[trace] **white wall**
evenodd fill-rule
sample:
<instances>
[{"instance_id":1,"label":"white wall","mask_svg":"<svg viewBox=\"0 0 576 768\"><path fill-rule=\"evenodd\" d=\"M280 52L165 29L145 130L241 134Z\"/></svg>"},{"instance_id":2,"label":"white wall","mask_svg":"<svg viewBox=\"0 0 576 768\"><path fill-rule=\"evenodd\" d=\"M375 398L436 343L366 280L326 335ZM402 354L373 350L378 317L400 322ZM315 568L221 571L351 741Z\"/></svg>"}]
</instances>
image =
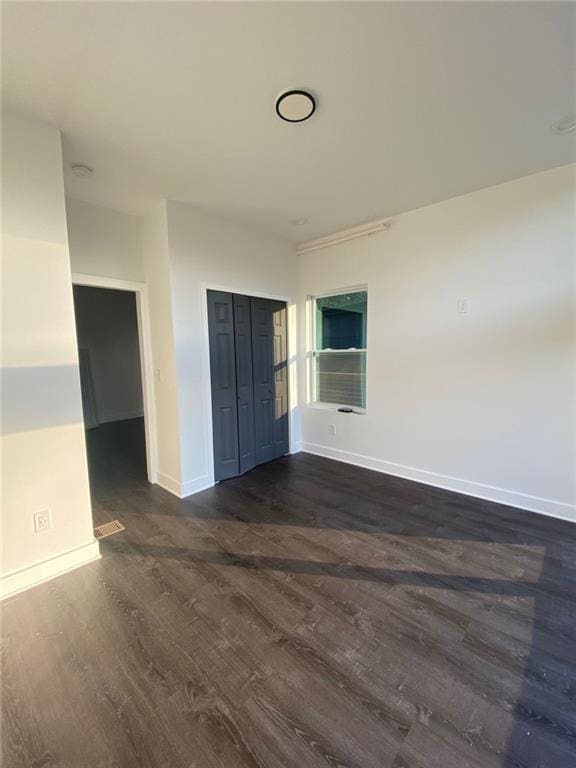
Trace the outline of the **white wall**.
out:
<instances>
[{"instance_id":1,"label":"white wall","mask_svg":"<svg viewBox=\"0 0 576 768\"><path fill-rule=\"evenodd\" d=\"M297 341L295 328L297 285L297 263L293 247L283 240L199 211L190 205L168 202L168 228L178 388L181 452L182 459L181 492L187 494L213 483L213 470L207 326L205 312L207 287L217 287L229 291L288 299L289 311L291 402L291 434L292 446L299 442L295 363Z\"/></svg>"},{"instance_id":2,"label":"white wall","mask_svg":"<svg viewBox=\"0 0 576 768\"><path fill-rule=\"evenodd\" d=\"M172 302L172 291L168 245L167 203L163 201L142 220L142 250L146 281L148 286L148 297L154 373L154 395L157 451L157 482L174 493L180 495L181 478L180 432Z\"/></svg>"},{"instance_id":3,"label":"white wall","mask_svg":"<svg viewBox=\"0 0 576 768\"><path fill-rule=\"evenodd\" d=\"M98 556L98 546L93 537L82 413L65 212L60 133L54 128L6 111L2 114L3 285L2 374L2 593L9 594ZM33 512L50 509L54 528L39 534L34 533Z\"/></svg>"},{"instance_id":4,"label":"white wall","mask_svg":"<svg viewBox=\"0 0 576 768\"><path fill-rule=\"evenodd\" d=\"M308 406L302 408L303 449L529 508L575 519L575 360L574 289L575 267L575 169L569 165L398 216L388 231L304 255L300 259L300 291L303 308L305 296L362 283L368 284L368 336L367 415L345 415ZM456 314L457 298L469 298L470 314ZM336 424L337 436L328 436L328 424Z\"/></svg>"},{"instance_id":5,"label":"white wall","mask_svg":"<svg viewBox=\"0 0 576 768\"><path fill-rule=\"evenodd\" d=\"M72 272L81 274L102 276L131 281L144 281L144 272L141 231L142 221L139 217L67 197L66 206L70 255Z\"/></svg>"},{"instance_id":6,"label":"white wall","mask_svg":"<svg viewBox=\"0 0 576 768\"><path fill-rule=\"evenodd\" d=\"M100 423L133 418L143 415L143 405L136 300L135 294L131 292L82 286L74 286L74 298L78 345L79 349L86 349L89 355L97 417Z\"/></svg>"}]
</instances>

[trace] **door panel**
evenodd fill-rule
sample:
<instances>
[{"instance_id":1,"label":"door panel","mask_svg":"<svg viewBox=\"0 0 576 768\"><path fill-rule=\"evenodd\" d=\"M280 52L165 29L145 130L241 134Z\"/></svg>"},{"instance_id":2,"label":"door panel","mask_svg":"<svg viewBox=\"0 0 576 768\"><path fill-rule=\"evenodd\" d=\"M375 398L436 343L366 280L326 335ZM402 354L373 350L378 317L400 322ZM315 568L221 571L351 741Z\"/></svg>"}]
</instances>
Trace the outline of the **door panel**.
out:
<instances>
[{"instance_id":1,"label":"door panel","mask_svg":"<svg viewBox=\"0 0 576 768\"><path fill-rule=\"evenodd\" d=\"M219 428L220 434L220 461L228 464L236 460L238 448L237 444L234 440L234 424L235 416L233 408L223 406L220 410Z\"/></svg>"},{"instance_id":2,"label":"door panel","mask_svg":"<svg viewBox=\"0 0 576 768\"><path fill-rule=\"evenodd\" d=\"M233 295L236 354L236 372L238 424L239 458L239 472L244 473L255 466L254 401L251 318L250 297L241 295Z\"/></svg>"},{"instance_id":3,"label":"door panel","mask_svg":"<svg viewBox=\"0 0 576 768\"><path fill-rule=\"evenodd\" d=\"M233 338L228 331L218 330L215 337L216 343L216 375L217 385L221 390L232 391L234 382L234 374L233 369L234 359Z\"/></svg>"},{"instance_id":4,"label":"door panel","mask_svg":"<svg viewBox=\"0 0 576 768\"><path fill-rule=\"evenodd\" d=\"M288 426L289 414L288 389L287 342L287 312L285 302L271 301L271 312L273 339L274 402L273 455L277 458L289 452L289 430Z\"/></svg>"},{"instance_id":5,"label":"door panel","mask_svg":"<svg viewBox=\"0 0 576 768\"><path fill-rule=\"evenodd\" d=\"M274 393L273 370L272 331L272 317L270 300L250 297L252 326L252 345L254 380L254 412L255 434L255 457L258 464L274 459L273 412Z\"/></svg>"},{"instance_id":6,"label":"door panel","mask_svg":"<svg viewBox=\"0 0 576 768\"><path fill-rule=\"evenodd\" d=\"M214 457L214 471L216 480L222 480L239 475L238 423L237 402L235 346L233 300L232 294L208 290L208 309L212 402Z\"/></svg>"}]
</instances>

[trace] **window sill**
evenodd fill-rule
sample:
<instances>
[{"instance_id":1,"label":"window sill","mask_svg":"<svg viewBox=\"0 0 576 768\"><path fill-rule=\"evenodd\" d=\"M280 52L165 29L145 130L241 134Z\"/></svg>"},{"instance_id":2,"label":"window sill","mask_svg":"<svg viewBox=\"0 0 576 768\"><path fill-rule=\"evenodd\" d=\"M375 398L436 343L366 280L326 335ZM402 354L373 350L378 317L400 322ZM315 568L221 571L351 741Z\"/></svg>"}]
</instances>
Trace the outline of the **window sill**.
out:
<instances>
[{"instance_id":1,"label":"window sill","mask_svg":"<svg viewBox=\"0 0 576 768\"><path fill-rule=\"evenodd\" d=\"M336 405L337 404L320 403L307 403L306 407L310 409L317 410L333 412L339 412L339 408L347 408L352 406ZM343 415L366 415L366 408L354 407L351 414L343 413Z\"/></svg>"}]
</instances>

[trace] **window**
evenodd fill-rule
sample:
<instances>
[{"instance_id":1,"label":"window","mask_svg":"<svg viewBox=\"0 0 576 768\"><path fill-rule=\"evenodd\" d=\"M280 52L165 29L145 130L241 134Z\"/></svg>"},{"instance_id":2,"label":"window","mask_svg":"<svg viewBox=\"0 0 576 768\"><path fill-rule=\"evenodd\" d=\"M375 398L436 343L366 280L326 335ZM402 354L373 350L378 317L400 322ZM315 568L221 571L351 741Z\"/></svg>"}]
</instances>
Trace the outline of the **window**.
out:
<instances>
[{"instance_id":1,"label":"window","mask_svg":"<svg viewBox=\"0 0 576 768\"><path fill-rule=\"evenodd\" d=\"M367 290L357 290L353 292L348 292L313 298L313 331L312 369L313 402L324 403L357 408L366 408L366 400Z\"/></svg>"}]
</instances>

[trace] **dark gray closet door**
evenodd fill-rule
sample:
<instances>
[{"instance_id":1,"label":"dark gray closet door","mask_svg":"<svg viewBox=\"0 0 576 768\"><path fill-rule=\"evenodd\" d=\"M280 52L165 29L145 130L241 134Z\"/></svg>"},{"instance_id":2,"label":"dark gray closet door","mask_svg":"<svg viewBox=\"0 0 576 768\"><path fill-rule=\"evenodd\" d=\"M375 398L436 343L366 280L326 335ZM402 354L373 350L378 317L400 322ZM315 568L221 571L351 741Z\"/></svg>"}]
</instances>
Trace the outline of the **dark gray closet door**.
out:
<instances>
[{"instance_id":1,"label":"dark gray closet door","mask_svg":"<svg viewBox=\"0 0 576 768\"><path fill-rule=\"evenodd\" d=\"M256 465L255 450L253 373L251 319L250 297L241 295L233 295L234 311L236 366L237 402L238 424L239 458L239 472L243 473L251 469Z\"/></svg>"},{"instance_id":2,"label":"dark gray closet door","mask_svg":"<svg viewBox=\"0 0 576 768\"><path fill-rule=\"evenodd\" d=\"M239 475L239 458L235 346L233 299L232 294L208 290L208 308L211 378L213 431L214 459L215 480L222 480Z\"/></svg>"},{"instance_id":3,"label":"dark gray closet door","mask_svg":"<svg viewBox=\"0 0 576 768\"><path fill-rule=\"evenodd\" d=\"M274 380L272 322L271 304L270 300L251 297L252 344L255 430L255 449L256 463L259 464L274 459Z\"/></svg>"},{"instance_id":4,"label":"dark gray closet door","mask_svg":"<svg viewBox=\"0 0 576 768\"><path fill-rule=\"evenodd\" d=\"M288 378L287 355L287 312L285 302L271 301L273 341L274 391L273 453L275 459L289 452L288 410Z\"/></svg>"}]
</instances>

